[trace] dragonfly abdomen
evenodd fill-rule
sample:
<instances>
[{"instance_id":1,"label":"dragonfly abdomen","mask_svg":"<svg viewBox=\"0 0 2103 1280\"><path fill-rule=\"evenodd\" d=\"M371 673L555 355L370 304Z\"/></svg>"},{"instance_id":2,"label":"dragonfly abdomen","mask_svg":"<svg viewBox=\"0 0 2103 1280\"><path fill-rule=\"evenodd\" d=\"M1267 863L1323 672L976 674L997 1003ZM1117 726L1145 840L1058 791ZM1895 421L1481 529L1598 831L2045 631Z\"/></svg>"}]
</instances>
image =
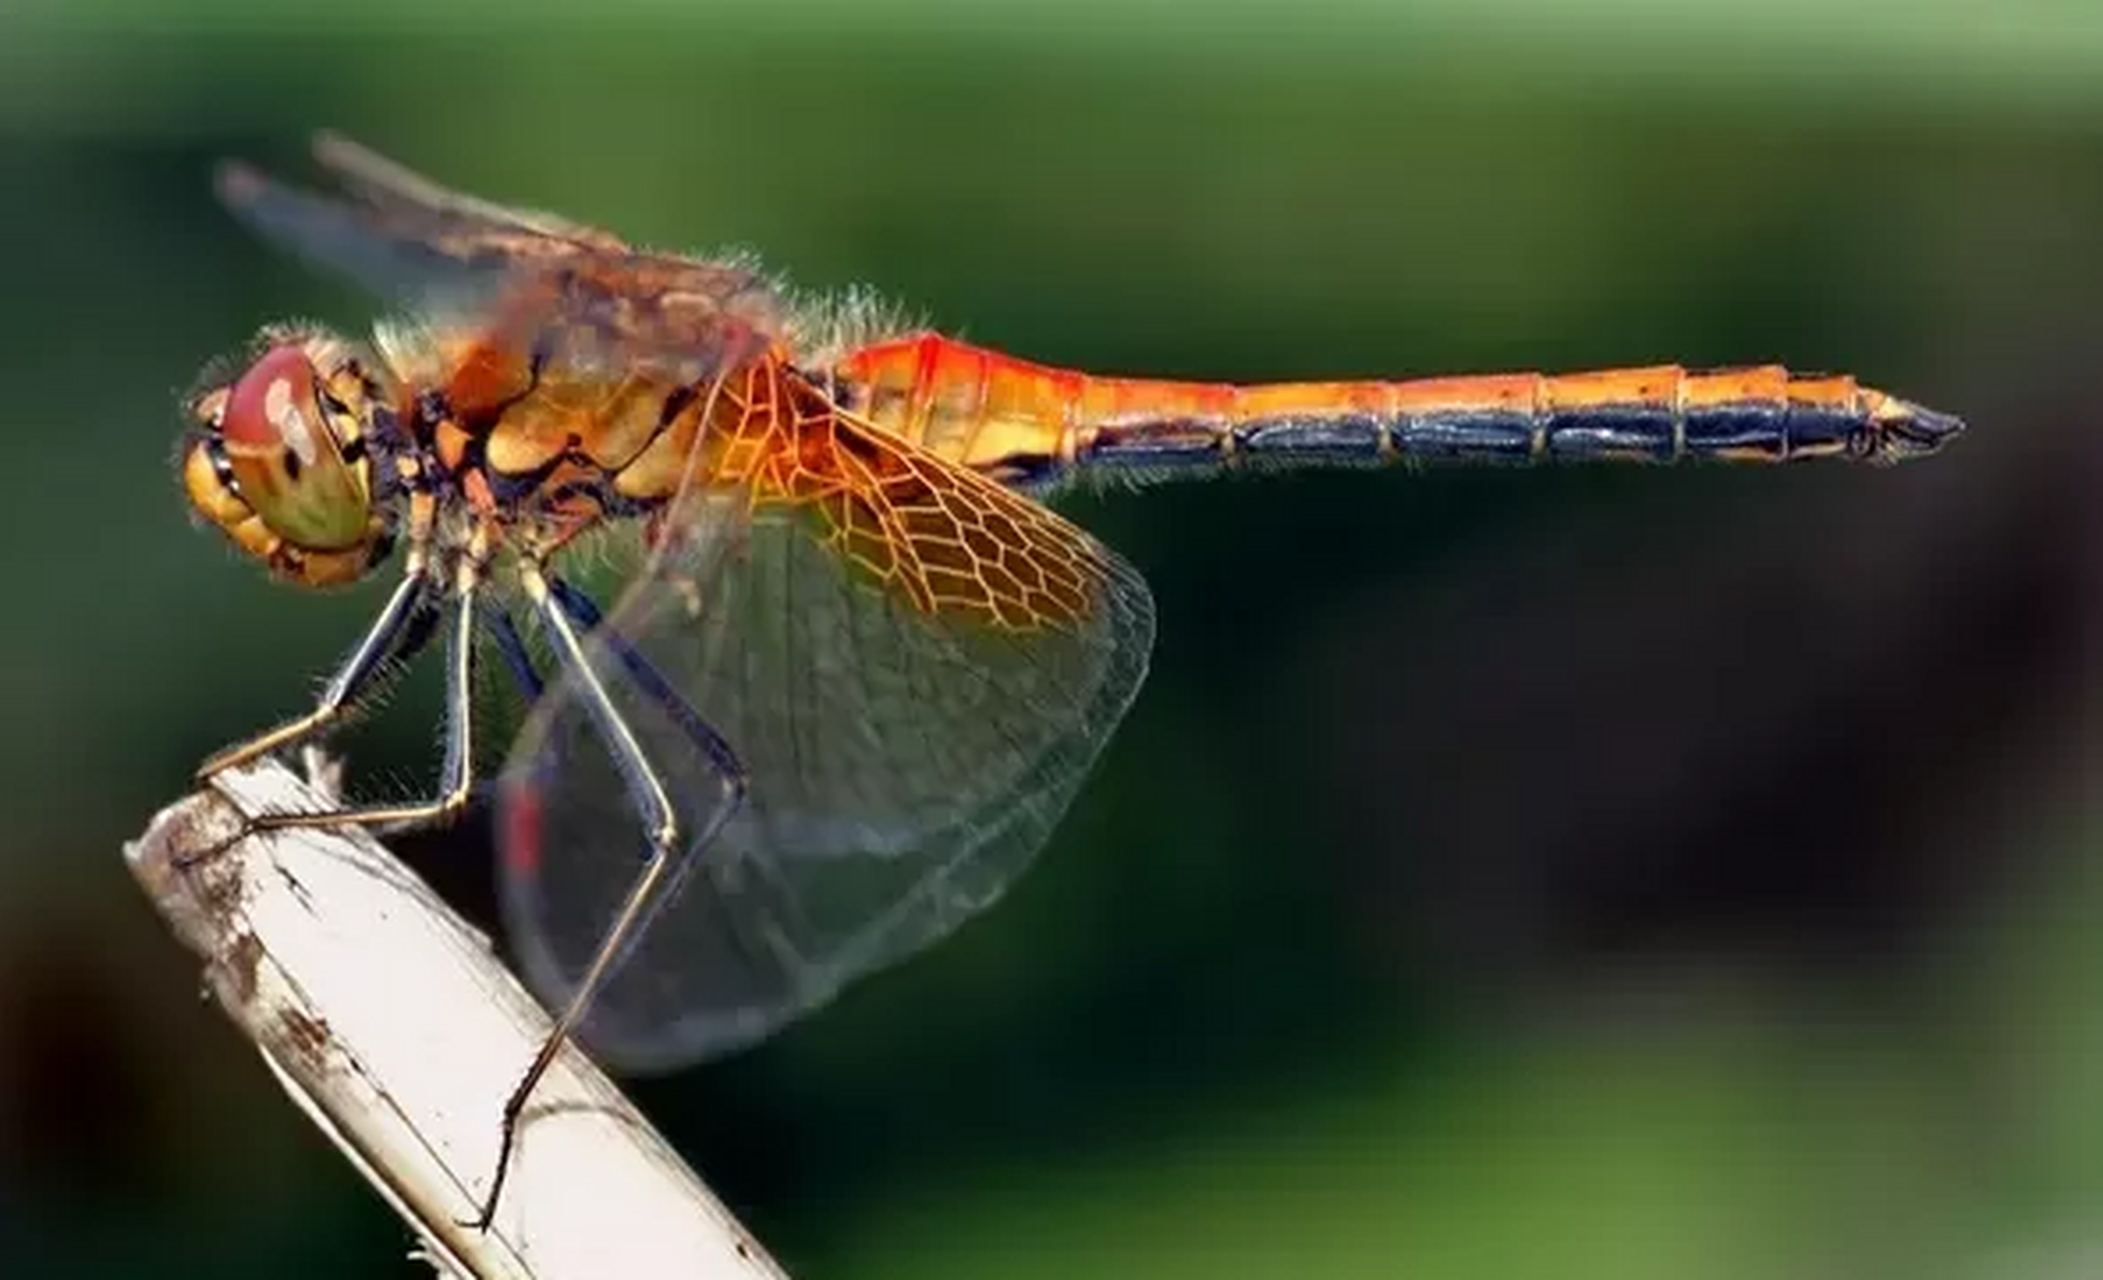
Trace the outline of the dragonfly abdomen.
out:
<instances>
[{"instance_id":1,"label":"dragonfly abdomen","mask_svg":"<svg viewBox=\"0 0 2103 1280\"><path fill-rule=\"evenodd\" d=\"M1933 450L1962 424L1837 375L1801 375L1776 365L1709 371L1663 366L1557 375L1530 373L1407 380L1234 385L1096 376L1034 364L932 335L858 350L838 370L857 409L919 444L1016 484L1035 484L1075 477L1163 478L1232 469L1610 460L1667 463L1690 459L1769 463L1827 456L1889 461Z\"/></svg>"},{"instance_id":2,"label":"dragonfly abdomen","mask_svg":"<svg viewBox=\"0 0 2103 1280\"><path fill-rule=\"evenodd\" d=\"M1208 387L1129 383L1116 387L1117 410L1078 425L1071 453L1076 470L1174 471L1190 467L1285 467L1473 462L1517 464L1608 460L1671 463L1688 459L1775 462L1834 456L1873 457L1880 451L1889 397L1842 377L1804 377L1777 366L1710 372L1664 366L1566 375L1515 374L1378 383L1317 383Z\"/></svg>"}]
</instances>

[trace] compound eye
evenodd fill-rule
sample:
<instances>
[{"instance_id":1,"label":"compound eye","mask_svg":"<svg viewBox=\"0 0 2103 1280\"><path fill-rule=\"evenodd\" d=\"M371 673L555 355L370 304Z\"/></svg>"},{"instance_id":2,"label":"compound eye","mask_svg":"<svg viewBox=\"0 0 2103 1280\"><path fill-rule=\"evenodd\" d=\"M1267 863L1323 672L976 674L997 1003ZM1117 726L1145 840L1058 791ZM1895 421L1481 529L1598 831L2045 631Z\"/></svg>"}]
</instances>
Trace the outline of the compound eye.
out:
<instances>
[{"instance_id":1,"label":"compound eye","mask_svg":"<svg viewBox=\"0 0 2103 1280\"><path fill-rule=\"evenodd\" d=\"M218 422L225 458L241 496L272 531L299 548L318 551L347 549L365 540L368 532L370 501L362 473L345 460L342 441L355 424L338 424L325 405L312 362L300 347L288 345L274 348L251 364L227 394Z\"/></svg>"}]
</instances>

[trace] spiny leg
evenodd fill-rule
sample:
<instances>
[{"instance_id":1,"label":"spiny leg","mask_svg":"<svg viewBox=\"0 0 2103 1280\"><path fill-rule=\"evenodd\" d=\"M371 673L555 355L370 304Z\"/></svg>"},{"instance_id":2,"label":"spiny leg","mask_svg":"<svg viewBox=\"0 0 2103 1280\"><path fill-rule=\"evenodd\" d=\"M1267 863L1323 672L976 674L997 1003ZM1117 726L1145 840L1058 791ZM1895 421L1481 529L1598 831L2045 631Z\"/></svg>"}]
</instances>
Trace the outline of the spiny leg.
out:
<instances>
[{"instance_id":1,"label":"spiny leg","mask_svg":"<svg viewBox=\"0 0 2103 1280\"><path fill-rule=\"evenodd\" d=\"M641 651L615 628L601 628L602 614L587 594L559 577L549 578L550 595L576 626L594 637L617 656L631 681L707 759L719 778L737 781L734 790L726 793L722 816L710 823L706 839L696 842L687 856L677 859L672 876L661 884L652 908L660 908L674 895L698 862L698 853L741 804L748 775L732 746L666 679ZM607 981L627 958L625 950L608 957ZM631 947L648 928L650 916L643 916L630 931Z\"/></svg>"},{"instance_id":2,"label":"spiny leg","mask_svg":"<svg viewBox=\"0 0 2103 1280\"><path fill-rule=\"evenodd\" d=\"M197 770L198 780L207 782L219 772L239 766L280 748L315 740L373 692L390 663L409 660L427 644L431 635L429 585L418 562L393 592L378 617L328 681L312 712L213 755ZM178 864L186 868L208 863L262 830L305 824L324 817L320 814L282 815L243 815L233 833L183 857Z\"/></svg>"},{"instance_id":3,"label":"spiny leg","mask_svg":"<svg viewBox=\"0 0 2103 1280\"><path fill-rule=\"evenodd\" d=\"M509 614L502 606L490 604L485 601L479 605L486 633L492 638L524 701L530 705L541 697L544 685L528 651Z\"/></svg>"},{"instance_id":4,"label":"spiny leg","mask_svg":"<svg viewBox=\"0 0 2103 1280\"><path fill-rule=\"evenodd\" d=\"M201 764L195 774L200 783L225 770L243 765L275 750L300 743L325 732L370 693L391 660L403 660L414 655L428 639L429 629L417 626L419 613L428 605L429 585L420 563L414 563L359 642L327 681L312 710L247 740L218 751Z\"/></svg>"},{"instance_id":5,"label":"spiny leg","mask_svg":"<svg viewBox=\"0 0 2103 1280\"><path fill-rule=\"evenodd\" d=\"M437 794L429 799L405 803L349 807L320 812L260 815L250 820L250 830L360 826L391 832L449 822L467 807L473 792L472 720L473 716L474 643L478 614L476 603L481 571L477 556L463 556L458 567L451 606L446 657L446 703L443 757Z\"/></svg>"},{"instance_id":6,"label":"spiny leg","mask_svg":"<svg viewBox=\"0 0 2103 1280\"><path fill-rule=\"evenodd\" d=\"M486 597L478 600L478 610L484 634L492 641L524 704L529 708L539 700L545 691L545 685L526 645L509 613L503 606L489 602ZM496 778L477 779L473 785L476 802L484 801L497 784Z\"/></svg>"},{"instance_id":7,"label":"spiny leg","mask_svg":"<svg viewBox=\"0 0 2103 1280\"><path fill-rule=\"evenodd\" d=\"M610 629L598 636L619 658L636 684L673 719L677 728L704 753L721 774L742 776L743 768L729 742L707 723L624 636ZM602 620L599 610L586 594L560 578L549 578L548 584L552 597L575 624L589 632L598 632Z\"/></svg>"},{"instance_id":8,"label":"spiny leg","mask_svg":"<svg viewBox=\"0 0 2103 1280\"><path fill-rule=\"evenodd\" d=\"M216 773L254 760L276 749L308 741L330 727L371 692L390 660L403 661L417 653L429 639L427 607L432 586L428 571L436 518L435 500L428 494L416 494L409 503L403 579L367 633L325 687L313 711L207 758L196 774L204 782ZM486 542L479 530L472 552L479 566L486 553Z\"/></svg>"},{"instance_id":9,"label":"spiny leg","mask_svg":"<svg viewBox=\"0 0 2103 1280\"><path fill-rule=\"evenodd\" d=\"M521 582L576 693L605 744L642 821L649 848L648 857L565 1007L503 1107L499 1151L490 1189L472 1226L485 1232L491 1225L504 1184L526 1101L589 1010L589 1006L658 904L663 890L682 879L684 868L708 847L744 800L747 776L718 734L703 726L712 761L719 766L722 797L692 842L683 844L679 817L656 767L615 704L586 653L578 619L595 622L598 614L581 596L528 560L520 563ZM632 678L692 734L685 720L699 721L640 654L621 642L610 643Z\"/></svg>"}]
</instances>

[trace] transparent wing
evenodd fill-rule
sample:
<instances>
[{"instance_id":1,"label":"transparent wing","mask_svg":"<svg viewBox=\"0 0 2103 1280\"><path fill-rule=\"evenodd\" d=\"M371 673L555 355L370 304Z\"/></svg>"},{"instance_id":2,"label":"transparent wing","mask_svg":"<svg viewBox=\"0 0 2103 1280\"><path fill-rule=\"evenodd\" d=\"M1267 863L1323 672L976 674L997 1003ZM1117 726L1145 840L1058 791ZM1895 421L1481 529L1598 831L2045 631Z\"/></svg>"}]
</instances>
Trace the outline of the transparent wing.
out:
<instances>
[{"instance_id":1,"label":"transparent wing","mask_svg":"<svg viewBox=\"0 0 2103 1280\"><path fill-rule=\"evenodd\" d=\"M593 1049L629 1068L664 1067L718 1055L754 1042L824 1001L849 980L909 955L991 904L1044 842L1143 681L1154 629L1151 597L1137 572L1104 546L1051 511L852 419L805 424L796 458L742 488L694 491L599 634L592 653L627 718L686 808L687 831L698 830L721 795L720 776L677 702L719 733L750 773L750 794L631 951L583 1025ZM530 711L500 788L503 902L527 978L550 1004L567 1000L641 865L642 840L625 791L568 681L556 685Z\"/></svg>"},{"instance_id":2,"label":"transparent wing","mask_svg":"<svg viewBox=\"0 0 2103 1280\"><path fill-rule=\"evenodd\" d=\"M222 202L252 230L310 264L341 275L396 302L417 307L453 306L492 295L508 277L587 252L586 246L509 223L494 223L448 211L399 203L360 203L287 185L240 161L227 161L216 173L216 188Z\"/></svg>"},{"instance_id":3,"label":"transparent wing","mask_svg":"<svg viewBox=\"0 0 2103 1280\"><path fill-rule=\"evenodd\" d=\"M578 376L616 377L639 373L677 382L695 381L695 367L725 370L764 346L783 329L782 302L771 282L745 264L635 251L608 232L533 211L508 209L446 188L339 135L323 134L315 141L315 155L354 198L296 188L236 160L220 165L217 192L231 211L258 234L314 265L334 271L414 311L438 327L471 334L485 347L565 367Z\"/></svg>"},{"instance_id":4,"label":"transparent wing","mask_svg":"<svg viewBox=\"0 0 2103 1280\"><path fill-rule=\"evenodd\" d=\"M459 242L478 237L492 245L521 245L526 238L556 239L601 250L627 252L630 247L609 231L569 220L548 212L503 206L447 187L340 134L325 130L316 135L311 146L315 159L349 189L374 206L392 207L399 213L427 218L447 226Z\"/></svg>"}]
</instances>

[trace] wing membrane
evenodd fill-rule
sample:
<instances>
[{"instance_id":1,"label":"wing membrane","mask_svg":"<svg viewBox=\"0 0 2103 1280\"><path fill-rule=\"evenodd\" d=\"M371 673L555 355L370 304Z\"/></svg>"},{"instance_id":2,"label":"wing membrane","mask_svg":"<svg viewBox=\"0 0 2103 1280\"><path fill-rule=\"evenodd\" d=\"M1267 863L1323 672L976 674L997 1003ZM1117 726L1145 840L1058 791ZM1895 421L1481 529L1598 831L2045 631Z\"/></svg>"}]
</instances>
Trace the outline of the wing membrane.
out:
<instances>
[{"instance_id":1,"label":"wing membrane","mask_svg":"<svg viewBox=\"0 0 2103 1280\"><path fill-rule=\"evenodd\" d=\"M629 252L631 248L611 232L543 211L503 206L445 186L342 135L327 130L316 135L312 147L316 161L369 204L448 226L460 243L478 235L490 245L519 244L528 239L559 240L602 251Z\"/></svg>"},{"instance_id":2,"label":"wing membrane","mask_svg":"<svg viewBox=\"0 0 2103 1280\"><path fill-rule=\"evenodd\" d=\"M742 264L634 251L609 233L546 214L505 208L441 186L345 138L324 134L315 143L317 157L357 199L298 189L241 162L226 162L219 170L216 186L223 202L258 234L305 260L347 277L416 312L427 323L476 334L482 341L521 354L562 361L579 373L617 377L643 370L681 383L696 380L695 365L719 372L763 349L783 328L779 294L762 275Z\"/></svg>"},{"instance_id":3,"label":"wing membrane","mask_svg":"<svg viewBox=\"0 0 2103 1280\"><path fill-rule=\"evenodd\" d=\"M596 1001L583 1033L596 1050L633 1069L717 1056L755 1041L824 1001L850 979L903 958L948 933L996 899L1046 839L1142 682L1153 635L1152 601L1140 577L1115 554L1056 514L850 420L852 466L825 496L794 499L757 481L750 492L700 491L606 624L689 699L750 771L750 795ZM504 906L529 979L549 1001L566 1000L639 866L640 836L572 687L559 685L535 707L514 751L503 790ZM621 660L602 643L596 651L634 726L681 796L695 798L686 829L697 830L719 790L717 776L677 720L620 674ZM940 563L976 565L978 587L930 573ZM1010 584L1064 578L1071 592L1035 596Z\"/></svg>"}]
</instances>

